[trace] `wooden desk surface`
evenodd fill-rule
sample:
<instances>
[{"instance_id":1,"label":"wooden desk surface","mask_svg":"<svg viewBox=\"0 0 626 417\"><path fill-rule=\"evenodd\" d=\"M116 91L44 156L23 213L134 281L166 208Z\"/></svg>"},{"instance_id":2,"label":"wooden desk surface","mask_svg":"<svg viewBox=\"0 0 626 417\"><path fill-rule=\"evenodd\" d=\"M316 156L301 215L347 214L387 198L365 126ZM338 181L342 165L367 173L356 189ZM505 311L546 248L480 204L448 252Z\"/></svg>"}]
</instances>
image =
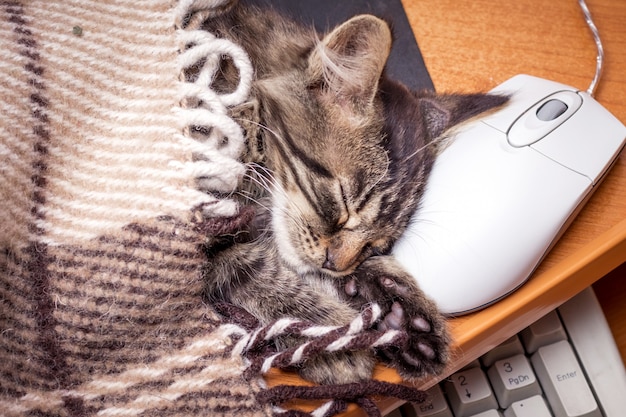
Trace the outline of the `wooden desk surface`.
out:
<instances>
[{"instance_id":1,"label":"wooden desk surface","mask_svg":"<svg viewBox=\"0 0 626 417\"><path fill-rule=\"evenodd\" d=\"M596 53L595 45L576 0L548 2L537 0L516 0L459 2L455 0L402 0L430 74L437 90L443 92L488 90L517 74L524 73L553 80L586 90L594 74ZM626 155L622 155L610 174L565 234L542 263L529 282L513 294L493 306L474 314L450 320L450 325L455 341L453 358L448 371L455 371L519 331L626 261ZM622 121L626 123L626 2L609 0L588 0L588 5L603 39L606 57L604 75L594 97ZM621 272L596 284L600 300L609 304L605 309L618 342L622 347L622 355L626 360L626 297L625 284L620 279L626 272L623 267ZM379 366L376 371L376 378L396 382L400 380L395 371ZM295 383L293 376L277 373L269 376L269 383ZM418 385L424 388L436 383L436 379L429 379ZM383 411L395 406L392 402L386 402ZM352 408L349 416L361 415Z\"/></svg>"}]
</instances>

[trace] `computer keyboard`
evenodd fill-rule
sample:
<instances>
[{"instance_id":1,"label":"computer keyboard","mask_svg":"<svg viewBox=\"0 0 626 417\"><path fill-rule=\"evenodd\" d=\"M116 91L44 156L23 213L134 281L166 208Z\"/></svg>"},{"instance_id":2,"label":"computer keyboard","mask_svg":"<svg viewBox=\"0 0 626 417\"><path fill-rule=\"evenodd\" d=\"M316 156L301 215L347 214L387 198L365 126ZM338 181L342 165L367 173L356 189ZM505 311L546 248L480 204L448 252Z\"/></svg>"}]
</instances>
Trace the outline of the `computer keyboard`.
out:
<instances>
[{"instance_id":1,"label":"computer keyboard","mask_svg":"<svg viewBox=\"0 0 626 417\"><path fill-rule=\"evenodd\" d=\"M593 290L589 288L500 345L430 389L428 399L421 403L407 403L389 413L387 417L626 417L626 372L617 347Z\"/></svg>"}]
</instances>

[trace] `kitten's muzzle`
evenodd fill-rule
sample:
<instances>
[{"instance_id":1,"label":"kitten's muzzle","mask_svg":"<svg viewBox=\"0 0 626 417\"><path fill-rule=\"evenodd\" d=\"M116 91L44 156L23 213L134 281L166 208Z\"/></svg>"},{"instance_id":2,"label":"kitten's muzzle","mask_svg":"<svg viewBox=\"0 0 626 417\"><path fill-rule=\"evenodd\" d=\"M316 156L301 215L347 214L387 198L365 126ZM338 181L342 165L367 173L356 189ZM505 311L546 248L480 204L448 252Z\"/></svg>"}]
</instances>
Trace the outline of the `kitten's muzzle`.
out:
<instances>
[{"instance_id":1,"label":"kitten's muzzle","mask_svg":"<svg viewBox=\"0 0 626 417\"><path fill-rule=\"evenodd\" d=\"M342 274L351 273L364 258L364 247L355 247L352 245L347 245L345 241L337 240L333 239L326 250L326 256L322 266L326 270Z\"/></svg>"}]
</instances>

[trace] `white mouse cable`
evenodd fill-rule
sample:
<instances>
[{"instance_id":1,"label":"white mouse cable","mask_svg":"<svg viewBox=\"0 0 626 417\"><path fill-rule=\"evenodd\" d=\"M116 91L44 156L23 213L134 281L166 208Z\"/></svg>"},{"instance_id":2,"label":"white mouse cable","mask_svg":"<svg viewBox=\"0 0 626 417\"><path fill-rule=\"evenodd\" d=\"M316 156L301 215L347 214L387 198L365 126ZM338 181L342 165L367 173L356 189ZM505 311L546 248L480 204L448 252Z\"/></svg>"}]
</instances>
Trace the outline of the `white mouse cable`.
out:
<instances>
[{"instance_id":1,"label":"white mouse cable","mask_svg":"<svg viewBox=\"0 0 626 417\"><path fill-rule=\"evenodd\" d=\"M602 74L604 55L604 50L598 29L592 19L591 14L585 0L577 0L584 14L586 22L592 33L594 40L596 44L598 54L596 60L596 71L593 79L587 91L593 97L598 83Z\"/></svg>"}]
</instances>

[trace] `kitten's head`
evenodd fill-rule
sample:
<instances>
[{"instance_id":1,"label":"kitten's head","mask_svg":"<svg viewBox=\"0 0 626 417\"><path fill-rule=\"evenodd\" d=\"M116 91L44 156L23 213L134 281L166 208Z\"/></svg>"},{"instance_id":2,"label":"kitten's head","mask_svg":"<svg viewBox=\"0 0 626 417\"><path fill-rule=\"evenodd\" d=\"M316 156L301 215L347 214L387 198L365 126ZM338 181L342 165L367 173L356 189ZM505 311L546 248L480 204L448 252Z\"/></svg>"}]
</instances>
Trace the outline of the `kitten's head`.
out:
<instances>
[{"instance_id":1,"label":"kitten's head","mask_svg":"<svg viewBox=\"0 0 626 417\"><path fill-rule=\"evenodd\" d=\"M435 154L428 144L452 122L462 118L454 117L456 100L440 101L437 96L419 97L400 85L382 77L392 42L390 29L384 21L372 16L357 16L330 32L305 56L300 64L278 76L259 81L257 86L263 108L262 117L269 133L265 140L266 162L274 177L272 228L283 259L301 272L320 270L337 275L349 274L370 255L389 252L394 241L401 235L417 206Z\"/></svg>"},{"instance_id":2,"label":"kitten's head","mask_svg":"<svg viewBox=\"0 0 626 417\"><path fill-rule=\"evenodd\" d=\"M378 198L370 198L376 185L385 177L388 164L387 154L381 143L381 134L384 124L382 104L377 95L378 84L391 47L391 34L386 22L372 16L357 16L338 27L314 45L299 65L281 75L257 82L263 108L263 120L270 132L265 142L266 161L275 178L272 226L283 258L300 271L323 269L340 273L348 273L369 254L380 237L371 226L376 217Z\"/></svg>"}]
</instances>

